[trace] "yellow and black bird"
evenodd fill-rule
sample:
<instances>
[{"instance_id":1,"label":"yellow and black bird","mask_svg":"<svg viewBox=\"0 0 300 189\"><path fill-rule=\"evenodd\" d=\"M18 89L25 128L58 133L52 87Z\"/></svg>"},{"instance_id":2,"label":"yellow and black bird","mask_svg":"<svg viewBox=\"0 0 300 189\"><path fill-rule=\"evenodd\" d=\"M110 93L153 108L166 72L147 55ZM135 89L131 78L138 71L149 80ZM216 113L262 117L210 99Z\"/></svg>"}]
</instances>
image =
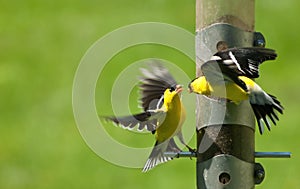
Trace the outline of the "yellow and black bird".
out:
<instances>
[{"instance_id":1,"label":"yellow and black bird","mask_svg":"<svg viewBox=\"0 0 300 189\"><path fill-rule=\"evenodd\" d=\"M179 153L181 150L176 144L173 138L176 135L182 143L190 150L193 150L185 144L181 130L182 125L185 120L185 110L181 101L182 86L176 83L175 79L172 76L167 69L160 64L151 64L152 71L145 69L141 69L144 76L140 78L140 82L141 104L144 111L141 113L133 115L121 117L108 116L104 118L113 122L126 128L132 128L137 127L139 131L146 129L154 134L155 134L156 140L154 147L143 169L143 173L151 169L157 165L171 160L172 158L164 155L164 152L172 152Z\"/></svg>"},{"instance_id":2,"label":"yellow and black bird","mask_svg":"<svg viewBox=\"0 0 300 189\"><path fill-rule=\"evenodd\" d=\"M260 47L246 47L242 48L232 48L223 50L218 52L208 61L201 66L201 70L204 75L196 78L189 83L189 91L200 94L220 98L224 98L234 103L238 103L244 100L249 100L250 103L257 121L260 133L262 134L264 130L263 121L270 131L270 124L267 117L276 125L276 120L280 120L274 110L282 114L283 112L283 108L279 101L274 96L267 93L256 83L251 79L259 77L259 65L265 61L270 60L274 60L277 56L276 52L271 49Z\"/></svg>"}]
</instances>

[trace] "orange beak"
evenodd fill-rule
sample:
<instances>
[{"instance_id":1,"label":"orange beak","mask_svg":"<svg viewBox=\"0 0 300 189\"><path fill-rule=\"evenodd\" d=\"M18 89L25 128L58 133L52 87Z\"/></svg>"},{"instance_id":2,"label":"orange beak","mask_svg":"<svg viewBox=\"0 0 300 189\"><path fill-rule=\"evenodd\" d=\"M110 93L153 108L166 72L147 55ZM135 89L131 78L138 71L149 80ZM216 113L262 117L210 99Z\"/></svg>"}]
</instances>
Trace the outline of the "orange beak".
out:
<instances>
[{"instance_id":1,"label":"orange beak","mask_svg":"<svg viewBox=\"0 0 300 189\"><path fill-rule=\"evenodd\" d=\"M176 90L175 88L176 93L180 93L184 90L183 89L182 85L176 85Z\"/></svg>"}]
</instances>

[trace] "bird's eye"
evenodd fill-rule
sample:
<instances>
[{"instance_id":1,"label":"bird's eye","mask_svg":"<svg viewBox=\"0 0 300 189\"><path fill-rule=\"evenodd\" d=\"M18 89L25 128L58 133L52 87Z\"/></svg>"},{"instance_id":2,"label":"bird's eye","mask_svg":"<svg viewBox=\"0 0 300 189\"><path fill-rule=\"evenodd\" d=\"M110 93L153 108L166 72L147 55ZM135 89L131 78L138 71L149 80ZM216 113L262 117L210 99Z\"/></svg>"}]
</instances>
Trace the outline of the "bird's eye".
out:
<instances>
[{"instance_id":1,"label":"bird's eye","mask_svg":"<svg viewBox=\"0 0 300 189\"><path fill-rule=\"evenodd\" d=\"M176 88L172 87L170 88L170 92L172 92L176 90L174 89Z\"/></svg>"}]
</instances>

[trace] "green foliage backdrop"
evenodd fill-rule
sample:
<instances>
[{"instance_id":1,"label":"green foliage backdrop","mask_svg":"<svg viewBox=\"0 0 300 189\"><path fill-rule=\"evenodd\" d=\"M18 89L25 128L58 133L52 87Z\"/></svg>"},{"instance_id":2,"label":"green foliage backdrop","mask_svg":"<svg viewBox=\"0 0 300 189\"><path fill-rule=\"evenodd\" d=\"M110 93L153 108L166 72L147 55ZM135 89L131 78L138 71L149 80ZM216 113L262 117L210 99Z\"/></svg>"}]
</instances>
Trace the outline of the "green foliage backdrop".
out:
<instances>
[{"instance_id":1,"label":"green foliage backdrop","mask_svg":"<svg viewBox=\"0 0 300 189\"><path fill-rule=\"evenodd\" d=\"M0 129L0 189L61 188L154 188L195 188L195 160L184 159L173 161L157 168L146 174L142 174L140 169L130 169L116 166L109 163L100 158L89 149L82 139L76 126L72 112L72 83L76 69L86 50L99 38L109 32L122 26L139 22L151 21L168 23L179 26L194 33L195 13L194 1L157 0L147 1L129 0L125 1L63 0L44 1L32 0L23 1L19 0L0 1ZM285 113L278 124L271 133L267 132L262 136L256 135L256 151L291 151L293 155L292 159L265 159L256 161L262 162L267 172L266 179L258 188L298 188L300 184L299 175L300 161L298 128L300 124L299 113L300 97L299 76L300 67L299 62L300 26L298 18L299 14L300 2L295 0L278 1L265 0L256 2L256 30L263 32L267 40L267 47L276 49L279 55L277 60L263 65L261 69L261 78L257 80L267 91L278 96L285 108ZM125 55L121 58L115 57L115 61L130 62L132 57L138 57L140 53L145 53L148 47L139 51L134 51L136 55ZM192 78L194 71L194 66L187 66L187 71ZM171 54L165 57L171 61L176 58ZM102 86L110 86L110 78L106 78L108 82ZM101 104L101 99L97 94L97 103ZM153 54L160 50L151 49ZM105 103L103 107L108 108L109 104ZM190 144L194 147L194 139ZM150 144L153 139L149 137Z\"/></svg>"}]
</instances>

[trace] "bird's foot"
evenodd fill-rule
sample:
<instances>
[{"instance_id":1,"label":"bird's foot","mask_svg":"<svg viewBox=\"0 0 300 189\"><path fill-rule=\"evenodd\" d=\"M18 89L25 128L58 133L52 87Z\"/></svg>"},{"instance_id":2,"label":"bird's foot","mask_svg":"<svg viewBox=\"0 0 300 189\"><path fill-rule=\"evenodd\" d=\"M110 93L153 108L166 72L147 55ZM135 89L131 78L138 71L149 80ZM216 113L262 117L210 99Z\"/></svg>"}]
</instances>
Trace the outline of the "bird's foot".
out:
<instances>
[{"instance_id":1,"label":"bird's foot","mask_svg":"<svg viewBox=\"0 0 300 189\"><path fill-rule=\"evenodd\" d=\"M197 151L197 150L190 147L191 146L186 145L187 149L188 147L189 152L191 152L190 160L191 159L192 161L192 157L195 157L195 155Z\"/></svg>"},{"instance_id":2,"label":"bird's foot","mask_svg":"<svg viewBox=\"0 0 300 189\"><path fill-rule=\"evenodd\" d=\"M196 153L197 150L190 147L191 146L186 145L186 146L189 151L189 152Z\"/></svg>"}]
</instances>

